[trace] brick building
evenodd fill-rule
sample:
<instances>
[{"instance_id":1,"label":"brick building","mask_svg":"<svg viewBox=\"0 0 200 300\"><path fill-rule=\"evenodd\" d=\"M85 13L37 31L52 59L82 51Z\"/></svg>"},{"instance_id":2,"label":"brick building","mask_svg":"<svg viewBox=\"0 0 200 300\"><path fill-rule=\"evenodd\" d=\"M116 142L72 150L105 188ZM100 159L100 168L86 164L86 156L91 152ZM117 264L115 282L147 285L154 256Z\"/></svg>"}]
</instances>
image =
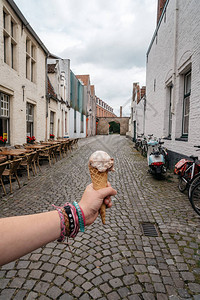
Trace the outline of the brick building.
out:
<instances>
[{"instance_id":1,"label":"brick building","mask_svg":"<svg viewBox=\"0 0 200 300\"><path fill-rule=\"evenodd\" d=\"M200 24L199 20L200 10L200 2L193 0L177 1L169 0L164 1L158 0L158 23L147 53L147 57L146 68L147 72L146 77L146 105L145 128L145 134L153 133L157 137L165 136L165 144L169 151L170 156L173 163L184 155L196 154L194 145L199 144L200 112L199 96L200 92L200 68L199 70L200 61L199 51L200 45Z\"/></svg>"},{"instance_id":2,"label":"brick building","mask_svg":"<svg viewBox=\"0 0 200 300\"><path fill-rule=\"evenodd\" d=\"M96 115L97 119L99 117L113 117L117 116L113 113L113 108L109 106L106 102L102 101L100 98L96 97Z\"/></svg>"},{"instance_id":3,"label":"brick building","mask_svg":"<svg viewBox=\"0 0 200 300\"><path fill-rule=\"evenodd\" d=\"M1 104L0 119L0 136L7 138L7 143L11 145L18 144L22 144L26 142L26 136L35 136L37 140L41 140L45 139L46 131L46 65L47 57L49 52L22 14L20 10L12 0L0 0L0 13L2 17L0 20L0 29L1 33L0 38L0 97Z\"/></svg>"}]
</instances>

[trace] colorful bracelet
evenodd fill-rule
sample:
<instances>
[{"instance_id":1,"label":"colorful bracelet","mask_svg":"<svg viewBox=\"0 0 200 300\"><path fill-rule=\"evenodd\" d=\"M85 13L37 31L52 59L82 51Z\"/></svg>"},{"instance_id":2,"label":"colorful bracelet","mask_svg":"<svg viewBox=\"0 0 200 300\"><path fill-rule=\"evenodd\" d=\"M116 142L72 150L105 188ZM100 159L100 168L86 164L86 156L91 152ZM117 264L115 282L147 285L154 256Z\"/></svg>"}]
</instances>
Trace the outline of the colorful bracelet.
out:
<instances>
[{"instance_id":1,"label":"colorful bracelet","mask_svg":"<svg viewBox=\"0 0 200 300\"><path fill-rule=\"evenodd\" d=\"M59 239L56 241L60 242L64 241L65 237L65 232L66 234L65 229L65 222L64 217L62 211L60 207L56 206L53 204L52 205L58 212L60 218L61 232Z\"/></svg>"},{"instance_id":2,"label":"colorful bracelet","mask_svg":"<svg viewBox=\"0 0 200 300\"><path fill-rule=\"evenodd\" d=\"M65 226L66 236L69 237L70 235L70 228L69 219L67 214L64 208L62 208L62 214L63 212Z\"/></svg>"},{"instance_id":3,"label":"colorful bracelet","mask_svg":"<svg viewBox=\"0 0 200 300\"><path fill-rule=\"evenodd\" d=\"M84 232L84 220L83 215L84 215L80 207L76 201L74 201L73 204L76 209L76 210L78 217L80 229L81 232Z\"/></svg>"}]
</instances>

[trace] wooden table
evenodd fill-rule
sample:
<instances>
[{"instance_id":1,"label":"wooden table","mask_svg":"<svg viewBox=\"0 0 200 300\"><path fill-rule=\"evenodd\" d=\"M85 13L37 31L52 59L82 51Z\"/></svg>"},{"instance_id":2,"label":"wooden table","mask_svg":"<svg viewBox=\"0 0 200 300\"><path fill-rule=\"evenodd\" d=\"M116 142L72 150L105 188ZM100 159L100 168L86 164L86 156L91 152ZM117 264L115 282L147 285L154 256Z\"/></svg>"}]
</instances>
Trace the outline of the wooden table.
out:
<instances>
[{"instance_id":1,"label":"wooden table","mask_svg":"<svg viewBox=\"0 0 200 300\"><path fill-rule=\"evenodd\" d=\"M0 155L3 155L10 156L8 155L13 156L18 156L28 153L32 152L31 151L27 149L8 149L6 150L2 150L0 153Z\"/></svg>"},{"instance_id":2,"label":"wooden table","mask_svg":"<svg viewBox=\"0 0 200 300\"><path fill-rule=\"evenodd\" d=\"M2 163L6 161L7 160L7 156L1 155L0 156L0 163Z\"/></svg>"},{"instance_id":3,"label":"wooden table","mask_svg":"<svg viewBox=\"0 0 200 300\"><path fill-rule=\"evenodd\" d=\"M44 144L31 144L33 145L28 145L24 147L27 149L29 149L38 150L46 148L46 145Z\"/></svg>"},{"instance_id":4,"label":"wooden table","mask_svg":"<svg viewBox=\"0 0 200 300\"><path fill-rule=\"evenodd\" d=\"M45 141L47 142L43 142L42 145L56 145L62 143L58 141Z\"/></svg>"},{"instance_id":5,"label":"wooden table","mask_svg":"<svg viewBox=\"0 0 200 300\"><path fill-rule=\"evenodd\" d=\"M67 138L62 138L64 139L58 139L57 142L67 142L71 139Z\"/></svg>"}]
</instances>

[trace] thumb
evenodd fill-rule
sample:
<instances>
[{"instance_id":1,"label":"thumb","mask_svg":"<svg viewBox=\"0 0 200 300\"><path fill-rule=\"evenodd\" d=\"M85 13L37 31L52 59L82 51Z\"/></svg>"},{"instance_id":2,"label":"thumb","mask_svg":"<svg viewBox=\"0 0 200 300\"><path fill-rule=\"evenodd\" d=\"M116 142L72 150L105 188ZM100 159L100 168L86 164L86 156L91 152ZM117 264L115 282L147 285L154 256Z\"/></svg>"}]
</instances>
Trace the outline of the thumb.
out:
<instances>
[{"instance_id":1,"label":"thumb","mask_svg":"<svg viewBox=\"0 0 200 300\"><path fill-rule=\"evenodd\" d=\"M99 190L98 190L100 194L103 199L109 196L112 196L117 194L117 191L110 186L110 187L103 188Z\"/></svg>"}]
</instances>

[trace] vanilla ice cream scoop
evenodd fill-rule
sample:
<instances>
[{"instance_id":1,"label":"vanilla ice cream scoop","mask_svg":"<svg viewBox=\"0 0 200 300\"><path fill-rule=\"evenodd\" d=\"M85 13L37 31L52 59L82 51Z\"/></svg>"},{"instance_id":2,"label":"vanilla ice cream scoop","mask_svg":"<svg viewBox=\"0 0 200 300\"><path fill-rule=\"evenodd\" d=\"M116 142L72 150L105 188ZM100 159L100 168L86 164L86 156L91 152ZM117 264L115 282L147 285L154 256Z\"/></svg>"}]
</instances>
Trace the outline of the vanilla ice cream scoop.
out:
<instances>
[{"instance_id":1,"label":"vanilla ice cream scoop","mask_svg":"<svg viewBox=\"0 0 200 300\"><path fill-rule=\"evenodd\" d=\"M93 166L91 167L98 169L99 172L114 171L113 164L114 166L114 159L109 156L106 152L102 151L96 151L90 156L89 161L89 166Z\"/></svg>"},{"instance_id":2,"label":"vanilla ice cream scoop","mask_svg":"<svg viewBox=\"0 0 200 300\"><path fill-rule=\"evenodd\" d=\"M90 174L94 189L97 190L107 187L108 173L108 171L114 171L113 164L114 166L114 159L109 156L106 152L102 151L96 151L90 156L88 165L89 167ZM101 220L102 218L102 223L105 224L106 210L106 206L103 202L100 209Z\"/></svg>"}]
</instances>

